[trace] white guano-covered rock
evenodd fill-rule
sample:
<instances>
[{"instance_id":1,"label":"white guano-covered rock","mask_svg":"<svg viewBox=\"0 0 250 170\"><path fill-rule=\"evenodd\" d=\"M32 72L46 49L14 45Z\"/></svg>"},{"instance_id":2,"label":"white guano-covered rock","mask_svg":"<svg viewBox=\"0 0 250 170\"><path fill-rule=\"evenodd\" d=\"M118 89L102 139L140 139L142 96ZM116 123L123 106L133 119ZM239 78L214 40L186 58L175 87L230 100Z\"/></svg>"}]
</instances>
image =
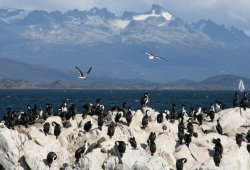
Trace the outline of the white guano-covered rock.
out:
<instances>
[{"instance_id":1,"label":"white guano-covered rock","mask_svg":"<svg viewBox=\"0 0 250 170\"><path fill-rule=\"evenodd\" d=\"M122 122L117 124L114 135L111 139L107 134L108 126L112 120L114 121L115 114L110 114L110 119L106 119L101 132L98 128L97 123L97 116L87 116L84 120L80 115L76 115L75 119L70 121L71 126L67 128L63 127L63 123L60 117L50 117L44 122L49 122L50 124L54 121L60 124L62 128L61 133L57 140L54 134L54 127L51 125L50 133L46 137L43 131L43 124L38 123L27 128L23 127L16 127L16 130L10 130L3 126L0 127L0 164L7 170L22 169L43 170L48 170L49 167L46 161L47 154L52 151L56 153L58 157L52 164L50 169L57 170L61 168L66 170L79 169L102 170L100 169L115 170L113 169L122 170L152 170L161 170L176 169L176 160L180 158L187 158L187 163L184 164L184 170L194 169L207 170L229 169L236 170L250 170L250 155L246 148L247 144L244 140L240 149L235 140L235 133L248 133L250 122L250 109L240 111L238 108L223 110L215 115L214 122L210 122L204 121L202 126L194 124L194 131L198 133L198 138L193 137L189 147L184 144L180 145L178 141L178 120L173 123L168 122L165 117L162 124L157 123L156 118L159 113L151 108L144 108L144 113L140 110L132 112L133 118L129 128L126 124L126 120L123 118ZM220 138L224 149L221 162L220 167L216 167L213 160L214 145L212 142L213 138ZM156 153L152 157L147 142L150 132L155 132L157 137L155 141L156 145ZM118 140L126 142L126 151L121 159L123 164L119 164L118 152L114 142ZM85 152L79 162L75 164L75 151L80 147L86 145L88 153ZM147 109L150 122L145 130L141 129L142 126L141 121ZM224 133L228 134L228 136L218 134L215 129L216 121L220 117L220 122ZM93 125L89 132L84 131L83 126L87 121L91 121ZM133 149L129 142L129 138L134 136L137 142L137 148ZM201 130L212 130L211 133L205 134ZM168 128L164 131L163 125Z\"/></svg>"}]
</instances>

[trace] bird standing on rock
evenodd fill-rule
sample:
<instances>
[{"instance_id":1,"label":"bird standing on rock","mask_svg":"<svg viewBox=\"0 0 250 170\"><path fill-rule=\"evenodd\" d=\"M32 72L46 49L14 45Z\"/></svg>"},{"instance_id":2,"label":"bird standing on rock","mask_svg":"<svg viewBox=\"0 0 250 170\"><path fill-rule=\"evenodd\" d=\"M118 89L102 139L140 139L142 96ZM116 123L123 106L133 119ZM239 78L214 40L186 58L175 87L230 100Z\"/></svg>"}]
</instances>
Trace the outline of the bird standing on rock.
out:
<instances>
[{"instance_id":1,"label":"bird standing on rock","mask_svg":"<svg viewBox=\"0 0 250 170\"><path fill-rule=\"evenodd\" d=\"M250 143L250 131L249 129L245 137L248 143Z\"/></svg>"},{"instance_id":2,"label":"bird standing on rock","mask_svg":"<svg viewBox=\"0 0 250 170\"><path fill-rule=\"evenodd\" d=\"M247 147L248 152L250 153L250 144L248 144Z\"/></svg>"},{"instance_id":3,"label":"bird standing on rock","mask_svg":"<svg viewBox=\"0 0 250 170\"><path fill-rule=\"evenodd\" d=\"M183 128L184 130L185 128L183 120L184 122L184 118L181 118L181 120L178 125L178 132L179 130L179 129Z\"/></svg>"},{"instance_id":4,"label":"bird standing on rock","mask_svg":"<svg viewBox=\"0 0 250 170\"><path fill-rule=\"evenodd\" d=\"M243 135L241 134L237 134L235 135L236 139L236 142L239 147L241 147L241 144L243 140Z\"/></svg>"},{"instance_id":5,"label":"bird standing on rock","mask_svg":"<svg viewBox=\"0 0 250 170\"><path fill-rule=\"evenodd\" d=\"M122 159L124 152L125 154L126 149L126 145L124 141L117 141L116 140L115 145L117 148Z\"/></svg>"},{"instance_id":6,"label":"bird standing on rock","mask_svg":"<svg viewBox=\"0 0 250 170\"><path fill-rule=\"evenodd\" d=\"M154 141L150 141L149 139L149 149L150 147L151 156L154 156L154 154L156 151L156 145Z\"/></svg>"},{"instance_id":7,"label":"bird standing on rock","mask_svg":"<svg viewBox=\"0 0 250 170\"><path fill-rule=\"evenodd\" d=\"M147 114L149 110L146 110L146 114L142 119L142 129L145 129L148 125L149 119Z\"/></svg>"},{"instance_id":8,"label":"bird standing on rock","mask_svg":"<svg viewBox=\"0 0 250 170\"><path fill-rule=\"evenodd\" d=\"M102 114L98 116L98 122L97 120L98 125L98 129L101 131L102 131L102 127L104 123L104 119L103 114Z\"/></svg>"},{"instance_id":9,"label":"bird standing on rock","mask_svg":"<svg viewBox=\"0 0 250 170\"><path fill-rule=\"evenodd\" d=\"M178 159L176 162L176 170L183 170L183 167L184 163L188 162L187 161L187 159L185 158L180 158L182 159Z\"/></svg>"},{"instance_id":10,"label":"bird standing on rock","mask_svg":"<svg viewBox=\"0 0 250 170\"><path fill-rule=\"evenodd\" d=\"M131 137L129 140L130 143L133 148L136 149L137 147L137 141L136 143L135 137Z\"/></svg>"},{"instance_id":11,"label":"bird standing on rock","mask_svg":"<svg viewBox=\"0 0 250 170\"><path fill-rule=\"evenodd\" d=\"M123 111L118 111L115 117L115 118L116 125L119 123L120 119L123 115L124 114Z\"/></svg>"},{"instance_id":12,"label":"bird standing on rock","mask_svg":"<svg viewBox=\"0 0 250 170\"><path fill-rule=\"evenodd\" d=\"M107 134L110 138L111 139L115 132L115 123L112 121L108 127L108 131Z\"/></svg>"},{"instance_id":13,"label":"bird standing on rock","mask_svg":"<svg viewBox=\"0 0 250 170\"><path fill-rule=\"evenodd\" d=\"M223 147L221 143L221 142L220 138L216 138L218 139L213 139L212 141L215 145L214 149L214 153L213 158L215 165L219 167L221 159L222 159Z\"/></svg>"},{"instance_id":14,"label":"bird standing on rock","mask_svg":"<svg viewBox=\"0 0 250 170\"><path fill-rule=\"evenodd\" d=\"M217 151L215 151L213 158L214 162L217 167L219 167L222 157L222 155Z\"/></svg>"},{"instance_id":15,"label":"bird standing on rock","mask_svg":"<svg viewBox=\"0 0 250 170\"><path fill-rule=\"evenodd\" d=\"M189 133L193 134L194 130L193 129L192 119L191 117L188 121L187 125L187 129Z\"/></svg>"},{"instance_id":16,"label":"bird standing on rock","mask_svg":"<svg viewBox=\"0 0 250 170\"><path fill-rule=\"evenodd\" d=\"M130 124L132 121L133 116L131 110L131 108L129 108L127 113L125 117L127 122L127 125L130 126Z\"/></svg>"},{"instance_id":17,"label":"bird standing on rock","mask_svg":"<svg viewBox=\"0 0 250 170\"><path fill-rule=\"evenodd\" d=\"M78 163L80 158L81 158L82 155L85 151L85 146L78 148L75 152L76 163Z\"/></svg>"},{"instance_id":18,"label":"bird standing on rock","mask_svg":"<svg viewBox=\"0 0 250 170\"><path fill-rule=\"evenodd\" d=\"M223 152L223 146L222 146L220 138L216 138L218 139L213 139L212 141L215 145L214 150L219 152L221 155Z\"/></svg>"},{"instance_id":19,"label":"bird standing on rock","mask_svg":"<svg viewBox=\"0 0 250 170\"><path fill-rule=\"evenodd\" d=\"M210 109L208 113L209 118L210 117L211 122L213 122L215 115L215 109L213 104L212 106L211 104Z\"/></svg>"},{"instance_id":20,"label":"bird standing on rock","mask_svg":"<svg viewBox=\"0 0 250 170\"><path fill-rule=\"evenodd\" d=\"M52 152L49 152L47 156L47 162L49 166L49 168L50 168L53 161L57 159L57 157L56 153Z\"/></svg>"},{"instance_id":21,"label":"bird standing on rock","mask_svg":"<svg viewBox=\"0 0 250 170\"><path fill-rule=\"evenodd\" d=\"M54 121L52 122L52 126L54 126L54 134L56 137L56 139L58 139L58 135L59 136L61 132L61 128L60 124L59 124Z\"/></svg>"},{"instance_id":22,"label":"bird standing on rock","mask_svg":"<svg viewBox=\"0 0 250 170\"><path fill-rule=\"evenodd\" d=\"M198 118L197 119L197 120L199 123L199 125L202 125L203 117L202 109L200 105L197 110L197 112L195 112L194 119Z\"/></svg>"},{"instance_id":23,"label":"bird standing on rock","mask_svg":"<svg viewBox=\"0 0 250 170\"><path fill-rule=\"evenodd\" d=\"M157 116L157 123L162 123L163 121L163 113L159 113Z\"/></svg>"},{"instance_id":24,"label":"bird standing on rock","mask_svg":"<svg viewBox=\"0 0 250 170\"><path fill-rule=\"evenodd\" d=\"M237 91L235 94L234 100L233 98L233 107L238 107L240 104L240 102Z\"/></svg>"},{"instance_id":25,"label":"bird standing on rock","mask_svg":"<svg viewBox=\"0 0 250 170\"><path fill-rule=\"evenodd\" d=\"M174 123L175 121L177 112L176 111L175 104L172 105L171 117L170 120L171 118L171 123Z\"/></svg>"},{"instance_id":26,"label":"bird standing on rock","mask_svg":"<svg viewBox=\"0 0 250 170\"><path fill-rule=\"evenodd\" d=\"M141 99L141 105L142 107L146 107L147 104L149 100L148 97L148 93L144 93L144 95Z\"/></svg>"},{"instance_id":27,"label":"bird standing on rock","mask_svg":"<svg viewBox=\"0 0 250 170\"><path fill-rule=\"evenodd\" d=\"M192 134L188 133L185 133L184 135L184 139L185 143L189 149L189 144L191 143L192 139Z\"/></svg>"},{"instance_id":28,"label":"bird standing on rock","mask_svg":"<svg viewBox=\"0 0 250 170\"><path fill-rule=\"evenodd\" d=\"M147 141L149 145L149 142L154 142L156 138L156 133L155 132L151 132Z\"/></svg>"},{"instance_id":29,"label":"bird standing on rock","mask_svg":"<svg viewBox=\"0 0 250 170\"><path fill-rule=\"evenodd\" d=\"M244 92L244 96L241 101L240 104L241 108L242 107L245 111L246 109L247 108L249 103L248 99L247 94L248 93Z\"/></svg>"},{"instance_id":30,"label":"bird standing on rock","mask_svg":"<svg viewBox=\"0 0 250 170\"><path fill-rule=\"evenodd\" d=\"M84 126L84 130L87 132L89 132L92 127L91 121L89 121L85 123Z\"/></svg>"},{"instance_id":31,"label":"bird standing on rock","mask_svg":"<svg viewBox=\"0 0 250 170\"><path fill-rule=\"evenodd\" d=\"M44 123L43 128L43 130L45 134L46 137L49 132L50 128L50 124L51 123L48 122Z\"/></svg>"},{"instance_id":32,"label":"bird standing on rock","mask_svg":"<svg viewBox=\"0 0 250 170\"><path fill-rule=\"evenodd\" d=\"M182 140L184 139L185 135L184 131L184 127L181 127L178 131L178 138L181 145L182 145Z\"/></svg>"},{"instance_id":33,"label":"bird standing on rock","mask_svg":"<svg viewBox=\"0 0 250 170\"><path fill-rule=\"evenodd\" d=\"M217 132L221 135L223 135L223 130L221 125L220 124L219 120L218 118L216 128Z\"/></svg>"}]
</instances>

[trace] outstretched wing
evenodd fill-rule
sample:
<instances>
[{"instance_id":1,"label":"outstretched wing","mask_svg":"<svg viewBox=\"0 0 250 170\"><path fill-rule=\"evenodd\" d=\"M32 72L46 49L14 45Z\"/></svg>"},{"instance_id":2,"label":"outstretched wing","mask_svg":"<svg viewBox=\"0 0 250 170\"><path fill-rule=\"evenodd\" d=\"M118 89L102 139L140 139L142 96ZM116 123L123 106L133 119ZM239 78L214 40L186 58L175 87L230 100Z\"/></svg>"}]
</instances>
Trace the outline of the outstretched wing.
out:
<instances>
[{"instance_id":1,"label":"outstretched wing","mask_svg":"<svg viewBox=\"0 0 250 170\"><path fill-rule=\"evenodd\" d=\"M152 53L148 52L144 52L146 55L151 56L156 56Z\"/></svg>"},{"instance_id":2,"label":"outstretched wing","mask_svg":"<svg viewBox=\"0 0 250 170\"><path fill-rule=\"evenodd\" d=\"M92 68L91 66L87 72L87 74L89 74Z\"/></svg>"},{"instance_id":3,"label":"outstretched wing","mask_svg":"<svg viewBox=\"0 0 250 170\"><path fill-rule=\"evenodd\" d=\"M81 77L83 76L83 72L76 66L75 66L77 70L78 70Z\"/></svg>"},{"instance_id":4,"label":"outstretched wing","mask_svg":"<svg viewBox=\"0 0 250 170\"><path fill-rule=\"evenodd\" d=\"M157 58L165 61L169 61L168 60L162 57L158 56L155 57Z\"/></svg>"}]
</instances>

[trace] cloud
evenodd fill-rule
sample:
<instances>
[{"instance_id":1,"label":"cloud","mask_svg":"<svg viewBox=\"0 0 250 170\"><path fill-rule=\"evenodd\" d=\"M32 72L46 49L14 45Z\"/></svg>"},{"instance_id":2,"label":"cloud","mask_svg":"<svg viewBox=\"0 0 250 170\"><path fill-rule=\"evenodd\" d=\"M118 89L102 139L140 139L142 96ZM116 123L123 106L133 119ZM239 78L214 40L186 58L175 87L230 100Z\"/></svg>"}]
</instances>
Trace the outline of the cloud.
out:
<instances>
[{"instance_id":1,"label":"cloud","mask_svg":"<svg viewBox=\"0 0 250 170\"><path fill-rule=\"evenodd\" d=\"M77 8L82 9L86 9L91 7L95 5L94 1L92 0L0 0L0 7L3 8L18 8L30 10L35 9L39 9L51 11L54 10L62 10L75 9Z\"/></svg>"},{"instance_id":2,"label":"cloud","mask_svg":"<svg viewBox=\"0 0 250 170\"><path fill-rule=\"evenodd\" d=\"M248 0L236 0L238 1L232 0L178 0L178 2L175 0L168 0L165 4L165 6L169 9L174 12L174 14L187 21L193 22L198 20L202 18L207 19L211 19L216 22L220 24L223 24L227 26L233 26L238 27L242 29L249 30L250 28L250 1Z\"/></svg>"},{"instance_id":3,"label":"cloud","mask_svg":"<svg viewBox=\"0 0 250 170\"><path fill-rule=\"evenodd\" d=\"M186 21L193 22L198 20L202 18L207 19L211 19L221 24L225 24L227 26L234 26L242 28L250 31L250 0L188 0L0 0L0 8L18 8L31 10L32 9L41 9L50 11L55 10L60 10L65 11L70 9L74 9L87 10L95 6L101 8L105 7L116 14L121 15L125 10L129 11L142 12L149 10L153 4L158 4L164 7L178 17L179 17Z\"/></svg>"}]
</instances>

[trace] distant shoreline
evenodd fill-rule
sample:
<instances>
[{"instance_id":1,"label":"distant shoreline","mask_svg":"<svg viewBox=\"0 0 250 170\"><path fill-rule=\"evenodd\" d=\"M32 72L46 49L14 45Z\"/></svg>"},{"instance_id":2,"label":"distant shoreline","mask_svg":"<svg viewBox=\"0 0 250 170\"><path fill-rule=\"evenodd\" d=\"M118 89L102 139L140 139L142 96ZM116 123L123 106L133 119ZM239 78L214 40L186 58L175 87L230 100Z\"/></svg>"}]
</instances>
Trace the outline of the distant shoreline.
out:
<instances>
[{"instance_id":1,"label":"distant shoreline","mask_svg":"<svg viewBox=\"0 0 250 170\"><path fill-rule=\"evenodd\" d=\"M132 88L0 88L0 90L89 90L87 91L96 90L121 90L138 91L146 91L144 90L153 91L239 91L236 89L161 89L145 88L146 89L140 88L136 89Z\"/></svg>"}]
</instances>

